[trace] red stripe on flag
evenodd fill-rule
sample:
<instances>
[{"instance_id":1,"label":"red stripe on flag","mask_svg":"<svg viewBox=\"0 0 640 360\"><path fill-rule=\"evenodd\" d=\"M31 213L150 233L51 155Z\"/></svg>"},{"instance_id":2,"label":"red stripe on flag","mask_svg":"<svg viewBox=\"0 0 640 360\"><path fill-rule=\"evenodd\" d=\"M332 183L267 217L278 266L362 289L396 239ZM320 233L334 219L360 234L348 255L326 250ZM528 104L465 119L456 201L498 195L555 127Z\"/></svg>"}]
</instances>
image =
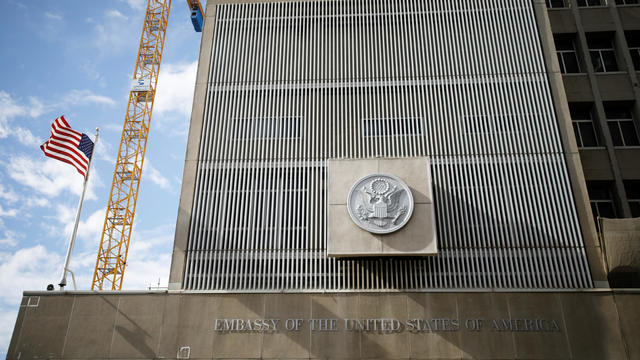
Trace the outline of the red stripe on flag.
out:
<instances>
[{"instance_id":1,"label":"red stripe on flag","mask_svg":"<svg viewBox=\"0 0 640 360\"><path fill-rule=\"evenodd\" d=\"M52 132L51 130L52 135L58 133L63 133L67 135L72 137L77 138L78 142L79 142L83 134L72 129L68 126L69 125L65 126L62 124L58 124L56 119L56 121L52 124Z\"/></svg>"},{"instance_id":2,"label":"red stripe on flag","mask_svg":"<svg viewBox=\"0 0 640 360\"><path fill-rule=\"evenodd\" d=\"M66 159L73 165L78 169L83 171L87 170L88 162L83 162L79 161L72 156L67 153L63 151L58 150L50 146L50 144L45 144L43 150L46 156L52 156L63 157Z\"/></svg>"},{"instance_id":3,"label":"red stripe on flag","mask_svg":"<svg viewBox=\"0 0 640 360\"><path fill-rule=\"evenodd\" d=\"M78 148L83 134L70 128L64 116L61 116L52 122L50 139L40 147L46 156L69 164L75 167L81 175L85 176L88 168L89 158Z\"/></svg>"},{"instance_id":4,"label":"red stripe on flag","mask_svg":"<svg viewBox=\"0 0 640 360\"><path fill-rule=\"evenodd\" d=\"M84 154L76 148L70 147L67 145L50 139L50 140L45 143L46 147L58 152L67 154L75 158L79 163L83 164L87 164L89 160Z\"/></svg>"},{"instance_id":5,"label":"red stripe on flag","mask_svg":"<svg viewBox=\"0 0 640 360\"><path fill-rule=\"evenodd\" d=\"M84 176L86 175L86 168L83 168L85 169L79 167L73 162L64 157L61 157L48 152L44 149L44 145L41 145L41 148L46 156L55 159L69 164L75 167L78 172L79 173Z\"/></svg>"}]
</instances>

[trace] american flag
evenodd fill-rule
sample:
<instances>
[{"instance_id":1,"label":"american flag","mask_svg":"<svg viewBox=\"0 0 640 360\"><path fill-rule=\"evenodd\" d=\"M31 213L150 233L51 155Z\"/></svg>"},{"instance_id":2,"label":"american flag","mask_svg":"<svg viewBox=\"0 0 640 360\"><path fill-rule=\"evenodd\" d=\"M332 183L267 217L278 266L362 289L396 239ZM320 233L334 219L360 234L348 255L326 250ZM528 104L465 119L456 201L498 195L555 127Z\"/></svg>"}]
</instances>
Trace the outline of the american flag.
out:
<instances>
[{"instance_id":1,"label":"american flag","mask_svg":"<svg viewBox=\"0 0 640 360\"><path fill-rule=\"evenodd\" d=\"M86 176L88 165L92 155L94 144L86 134L78 132L72 129L63 116L59 116L51 125L51 135L48 141L43 144L40 147L46 156L68 163L74 166L81 175Z\"/></svg>"}]
</instances>

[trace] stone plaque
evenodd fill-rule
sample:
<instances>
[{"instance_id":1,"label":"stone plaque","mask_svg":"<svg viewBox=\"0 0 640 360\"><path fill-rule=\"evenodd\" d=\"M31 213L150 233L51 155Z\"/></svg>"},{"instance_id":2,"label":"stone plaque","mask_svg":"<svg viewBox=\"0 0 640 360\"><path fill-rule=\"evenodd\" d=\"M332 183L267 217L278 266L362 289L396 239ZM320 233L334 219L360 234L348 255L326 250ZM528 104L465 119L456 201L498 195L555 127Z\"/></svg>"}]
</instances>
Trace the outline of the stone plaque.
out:
<instances>
[{"instance_id":1,"label":"stone plaque","mask_svg":"<svg viewBox=\"0 0 640 360\"><path fill-rule=\"evenodd\" d=\"M437 254L437 247L432 185L429 159L425 157L406 158L332 159L328 161L328 234L327 255L331 257L391 256L421 256Z\"/></svg>"},{"instance_id":2,"label":"stone plaque","mask_svg":"<svg viewBox=\"0 0 640 360\"><path fill-rule=\"evenodd\" d=\"M351 187L347 200L347 207L352 220L361 228L375 234L387 234L395 231L403 227L411 217L413 210L413 199L411 191L404 181L392 175L379 173L369 175L360 179Z\"/></svg>"}]
</instances>

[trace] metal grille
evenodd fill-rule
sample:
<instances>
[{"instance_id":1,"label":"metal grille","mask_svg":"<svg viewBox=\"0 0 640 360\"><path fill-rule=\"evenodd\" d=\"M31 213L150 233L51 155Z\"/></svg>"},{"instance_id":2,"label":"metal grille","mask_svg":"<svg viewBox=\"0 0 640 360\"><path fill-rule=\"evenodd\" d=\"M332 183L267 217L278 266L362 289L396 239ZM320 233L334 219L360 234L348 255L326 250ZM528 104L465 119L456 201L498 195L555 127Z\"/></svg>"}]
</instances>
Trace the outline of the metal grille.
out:
<instances>
[{"instance_id":1,"label":"metal grille","mask_svg":"<svg viewBox=\"0 0 640 360\"><path fill-rule=\"evenodd\" d=\"M215 30L184 283L184 289L235 290L324 290L462 288L567 288L592 286L553 111L531 1L386 1L380 0L217 5ZM431 157L439 252L438 256L427 258L335 259L326 257L326 160L332 158Z\"/></svg>"}]
</instances>

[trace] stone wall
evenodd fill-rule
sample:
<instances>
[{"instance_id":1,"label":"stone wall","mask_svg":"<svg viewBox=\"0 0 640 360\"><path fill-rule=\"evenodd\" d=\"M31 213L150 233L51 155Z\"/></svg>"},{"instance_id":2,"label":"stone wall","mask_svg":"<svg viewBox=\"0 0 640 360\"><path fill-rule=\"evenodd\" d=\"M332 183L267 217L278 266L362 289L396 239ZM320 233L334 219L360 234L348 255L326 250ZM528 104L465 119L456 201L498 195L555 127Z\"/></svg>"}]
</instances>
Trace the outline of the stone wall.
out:
<instances>
[{"instance_id":1,"label":"stone wall","mask_svg":"<svg viewBox=\"0 0 640 360\"><path fill-rule=\"evenodd\" d=\"M640 344L637 340L640 333L640 291L617 292L592 290L565 292L476 292L285 294L231 294L154 292L150 293L25 293L8 353L8 359L43 358L175 358L179 356L192 358L353 358L544 359L640 359Z\"/></svg>"}]
</instances>

